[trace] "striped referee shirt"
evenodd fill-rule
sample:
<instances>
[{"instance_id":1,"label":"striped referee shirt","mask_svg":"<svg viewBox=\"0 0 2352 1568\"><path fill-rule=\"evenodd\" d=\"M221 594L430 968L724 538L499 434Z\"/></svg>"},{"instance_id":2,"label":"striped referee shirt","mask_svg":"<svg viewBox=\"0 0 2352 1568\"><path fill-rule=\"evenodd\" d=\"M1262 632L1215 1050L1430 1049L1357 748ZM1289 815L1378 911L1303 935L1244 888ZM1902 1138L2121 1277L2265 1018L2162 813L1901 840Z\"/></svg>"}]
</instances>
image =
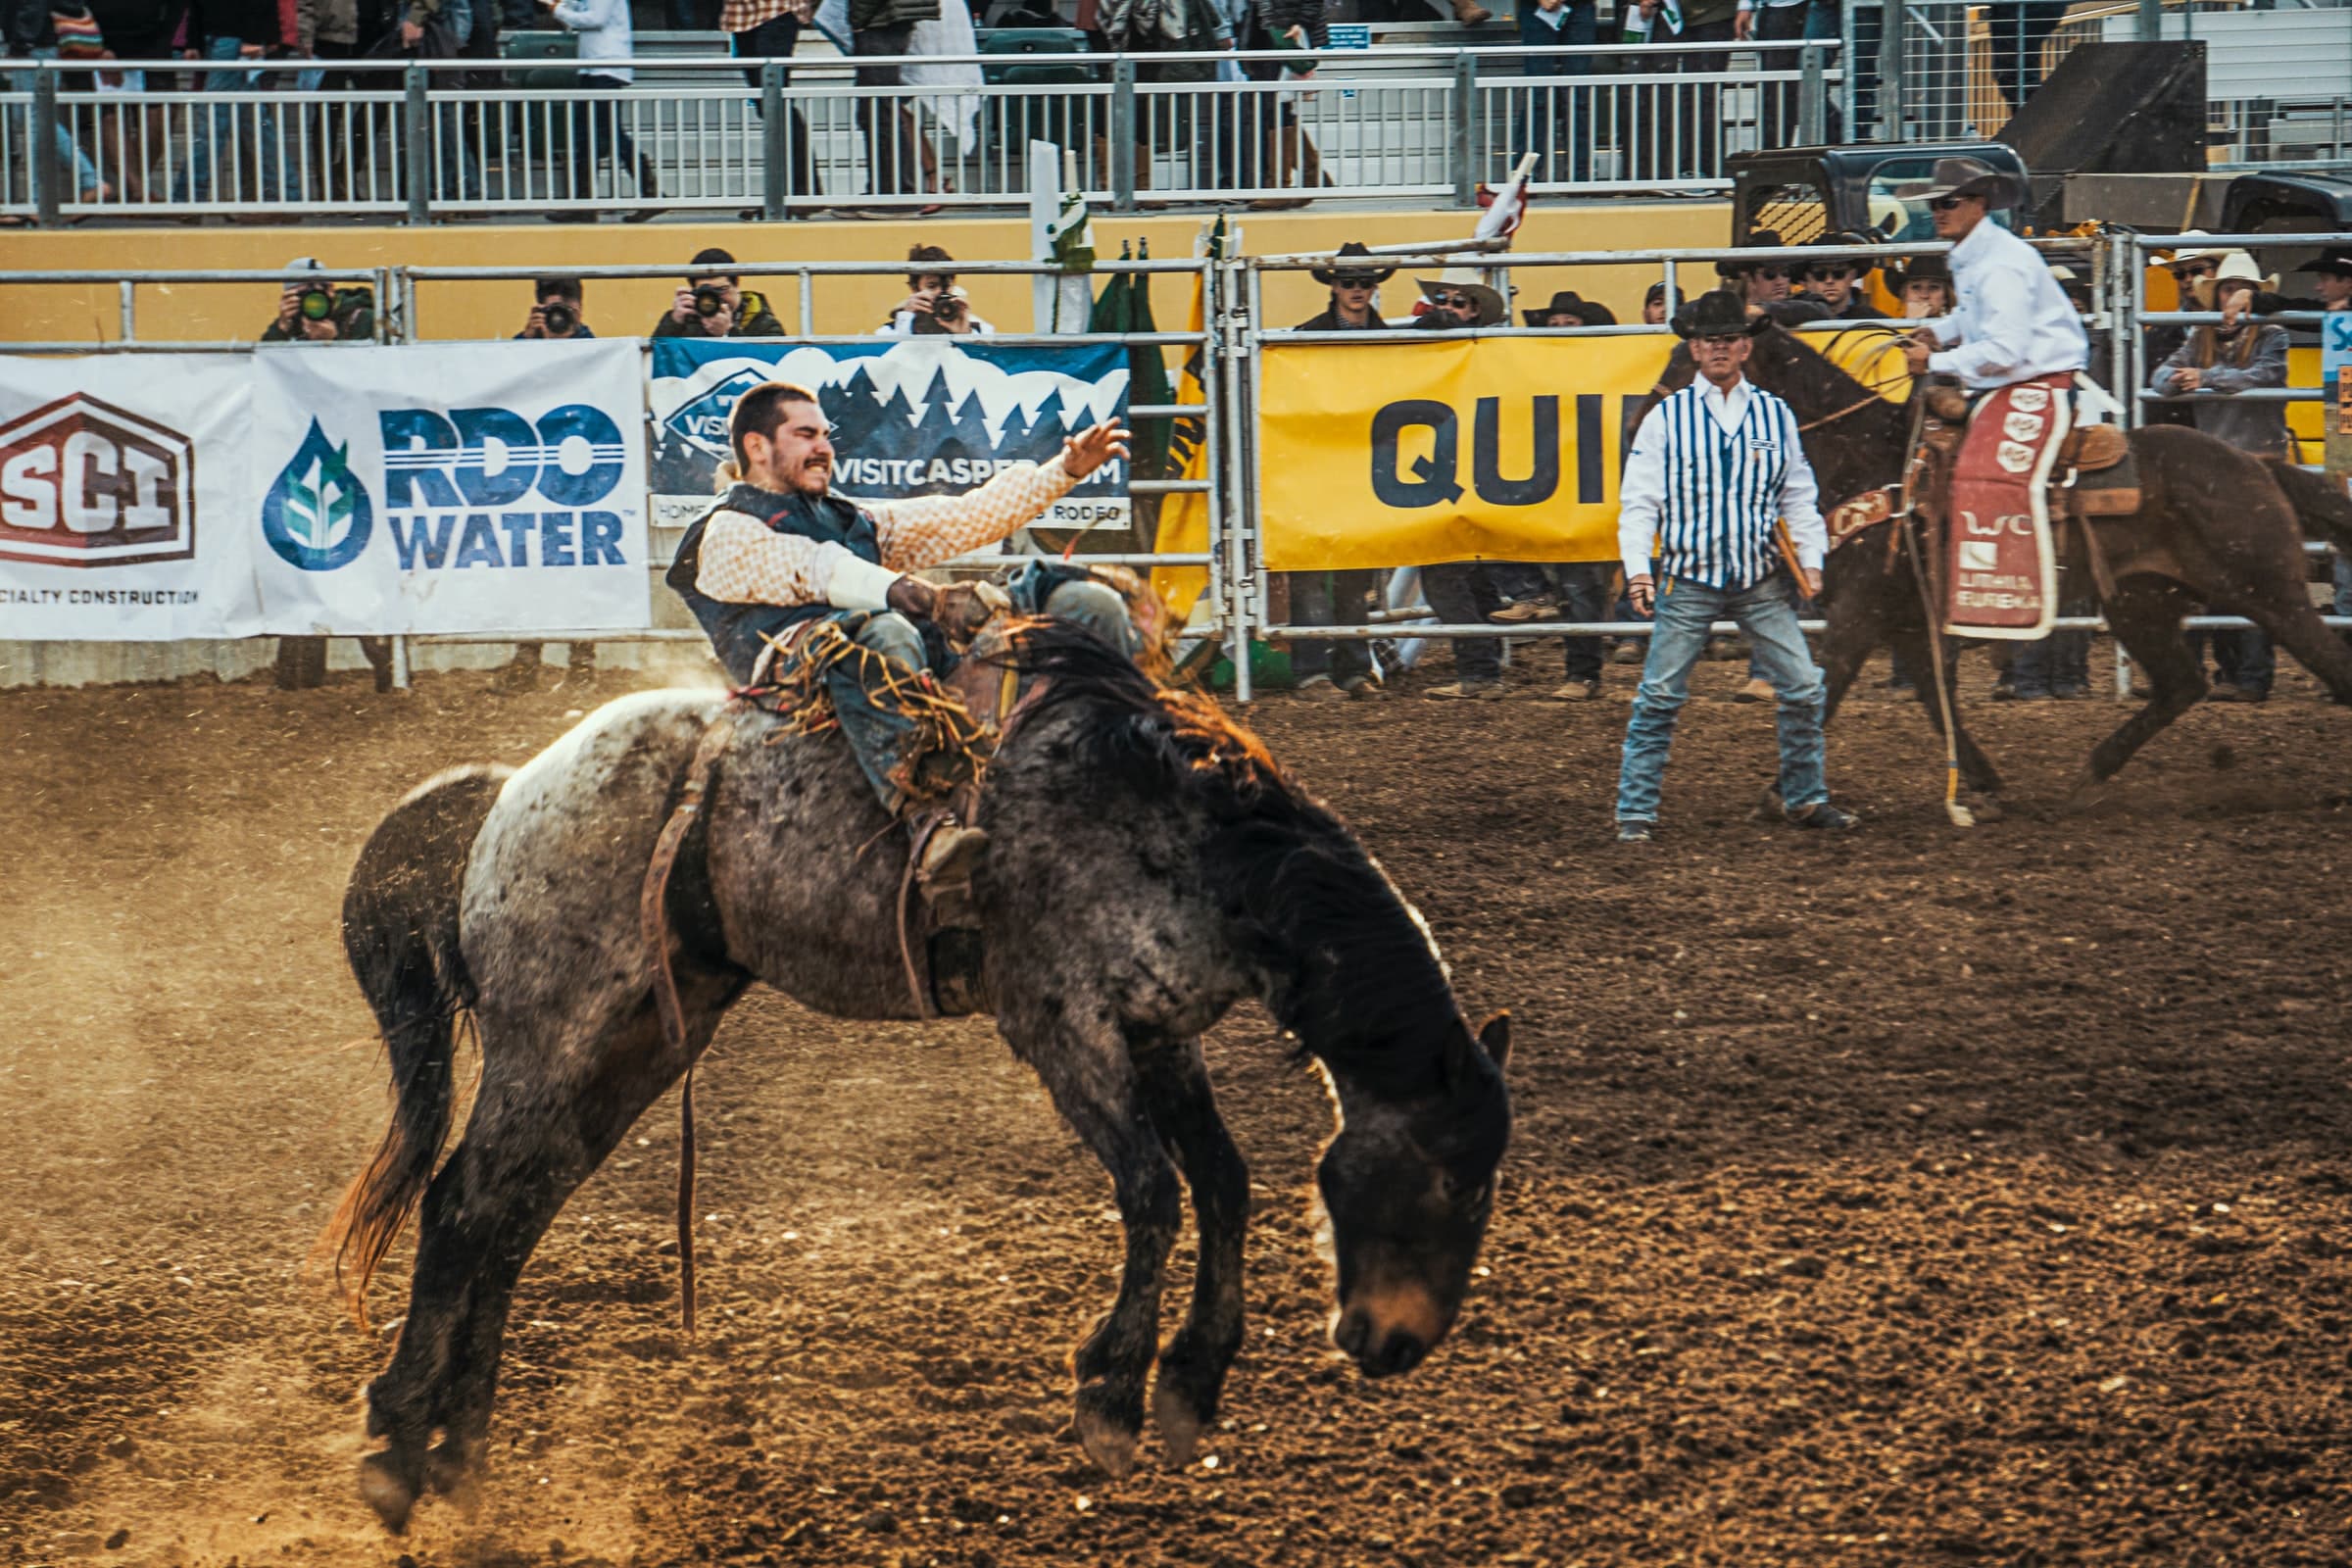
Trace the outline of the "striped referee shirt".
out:
<instances>
[{"instance_id":1,"label":"striped referee shirt","mask_svg":"<svg viewBox=\"0 0 2352 1568\"><path fill-rule=\"evenodd\" d=\"M1621 487L1620 551L1628 578L1656 572L1732 592L1762 582L1782 562L1773 536L1774 521L1786 519L1801 564L1818 571L1827 549L1827 532L1817 503L1817 482L1802 450L1795 416L1784 401L1741 378L1724 392L1702 377L1657 404L1643 418L1626 461Z\"/></svg>"}]
</instances>

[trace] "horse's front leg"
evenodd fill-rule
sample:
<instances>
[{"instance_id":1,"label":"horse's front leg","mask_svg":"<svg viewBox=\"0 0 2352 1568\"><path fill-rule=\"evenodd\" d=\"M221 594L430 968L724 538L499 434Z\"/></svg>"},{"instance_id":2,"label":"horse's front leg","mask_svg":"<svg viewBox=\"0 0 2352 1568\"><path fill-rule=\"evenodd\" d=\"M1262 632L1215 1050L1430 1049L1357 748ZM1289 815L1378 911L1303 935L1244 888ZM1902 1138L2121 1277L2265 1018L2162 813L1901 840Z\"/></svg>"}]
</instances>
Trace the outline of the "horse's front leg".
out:
<instances>
[{"instance_id":1,"label":"horse's front leg","mask_svg":"<svg viewBox=\"0 0 2352 1568\"><path fill-rule=\"evenodd\" d=\"M1214 1420L1227 1372L1242 1343L1244 1310L1243 1260L1250 1200L1249 1169L1220 1117L1198 1041L1186 1038L1137 1053L1153 1120L1181 1162L1191 1194L1199 1237L1199 1255L1190 1315L1159 1354L1152 1411L1173 1466L1189 1465L1200 1432Z\"/></svg>"},{"instance_id":2,"label":"horse's front leg","mask_svg":"<svg viewBox=\"0 0 2352 1568\"><path fill-rule=\"evenodd\" d=\"M1152 1122L1121 1031L1106 1013L1086 1014L1069 1004L1055 1011L1000 1012L1000 1026L1013 1050L1036 1069L1057 1108L1109 1173L1127 1240L1119 1295L1071 1358L1077 1382L1074 1423L1090 1458L1115 1478L1131 1473L1143 1422L1145 1383L1155 1353L1159 1300L1167 1259L1181 1219L1178 1178Z\"/></svg>"}]
</instances>

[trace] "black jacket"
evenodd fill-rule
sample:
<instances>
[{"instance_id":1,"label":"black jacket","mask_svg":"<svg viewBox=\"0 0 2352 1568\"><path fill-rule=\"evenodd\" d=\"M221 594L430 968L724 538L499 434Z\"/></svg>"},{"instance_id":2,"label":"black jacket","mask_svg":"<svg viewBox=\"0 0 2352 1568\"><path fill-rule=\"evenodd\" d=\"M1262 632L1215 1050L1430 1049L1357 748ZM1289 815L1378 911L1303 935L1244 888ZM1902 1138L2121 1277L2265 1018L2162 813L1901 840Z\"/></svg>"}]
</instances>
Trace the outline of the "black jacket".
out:
<instances>
[{"instance_id":1,"label":"black jacket","mask_svg":"<svg viewBox=\"0 0 2352 1568\"><path fill-rule=\"evenodd\" d=\"M1332 304L1317 316L1298 324L1293 330L1308 331L1384 330L1388 327L1376 311L1369 312L1367 321L1361 326L1351 326L1339 317L1336 304Z\"/></svg>"},{"instance_id":2,"label":"black jacket","mask_svg":"<svg viewBox=\"0 0 2352 1568\"><path fill-rule=\"evenodd\" d=\"M753 338L781 337L786 335L777 317L763 308L734 325L725 336L729 338ZM699 327L680 323L665 310L648 335L658 338L699 338L708 336Z\"/></svg>"},{"instance_id":3,"label":"black jacket","mask_svg":"<svg viewBox=\"0 0 2352 1568\"><path fill-rule=\"evenodd\" d=\"M56 42L48 0L8 0L5 15L5 54L14 57L27 57L33 49L51 47Z\"/></svg>"},{"instance_id":4,"label":"black jacket","mask_svg":"<svg viewBox=\"0 0 2352 1568\"><path fill-rule=\"evenodd\" d=\"M274 0L191 0L187 9L188 36L192 46L201 46L202 40L218 37L233 37L245 45L260 45L272 50L291 42L283 36L279 12Z\"/></svg>"}]
</instances>

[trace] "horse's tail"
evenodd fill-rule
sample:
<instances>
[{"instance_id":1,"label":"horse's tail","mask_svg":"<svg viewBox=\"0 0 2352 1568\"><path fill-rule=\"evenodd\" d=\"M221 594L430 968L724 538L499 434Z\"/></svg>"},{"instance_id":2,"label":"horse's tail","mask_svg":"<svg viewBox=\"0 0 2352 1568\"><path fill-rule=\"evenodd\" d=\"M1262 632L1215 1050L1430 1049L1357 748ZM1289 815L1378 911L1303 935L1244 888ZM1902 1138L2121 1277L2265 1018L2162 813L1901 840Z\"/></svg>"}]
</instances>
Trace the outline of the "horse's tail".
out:
<instances>
[{"instance_id":1,"label":"horse's tail","mask_svg":"<svg viewBox=\"0 0 2352 1568\"><path fill-rule=\"evenodd\" d=\"M444 772L413 791L378 825L361 852L346 891L342 913L345 950L356 978L377 1020L389 1058L395 1101L390 1124L369 1162L350 1187L320 1241L321 1251L332 1253L336 1287L364 1327L367 1285L401 1228L422 1198L448 1131L453 1103L453 1062L459 1030L477 995L460 949L460 916L466 866L473 843L512 768L473 766Z\"/></svg>"},{"instance_id":2,"label":"horse's tail","mask_svg":"<svg viewBox=\"0 0 2352 1568\"><path fill-rule=\"evenodd\" d=\"M2289 461L2271 461L2268 467L2301 522L2307 536L2332 543L2339 554L2352 555L2352 497L2341 480L2306 470Z\"/></svg>"}]
</instances>

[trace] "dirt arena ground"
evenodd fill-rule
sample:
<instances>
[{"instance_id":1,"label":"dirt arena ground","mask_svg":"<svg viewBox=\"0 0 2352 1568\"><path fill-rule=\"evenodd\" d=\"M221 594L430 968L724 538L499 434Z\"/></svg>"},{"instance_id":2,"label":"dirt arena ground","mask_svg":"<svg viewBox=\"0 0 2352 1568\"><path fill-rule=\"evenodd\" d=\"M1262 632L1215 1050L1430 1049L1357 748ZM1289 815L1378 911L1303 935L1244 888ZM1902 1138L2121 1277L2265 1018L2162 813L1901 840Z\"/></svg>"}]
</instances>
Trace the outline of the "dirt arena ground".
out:
<instances>
[{"instance_id":1,"label":"dirt arena ground","mask_svg":"<svg viewBox=\"0 0 2352 1568\"><path fill-rule=\"evenodd\" d=\"M1937 753L1909 704L1865 692L1833 734L1832 780L1870 826L1835 843L1749 819L1771 754L1764 711L1695 703L1667 783L1671 836L1642 852L1606 842L1623 705L1259 705L1273 749L1348 816L1435 926L1468 1007L1516 1009L1518 1129L1497 1222L1464 1325L1423 1372L1374 1388L1334 1359L1301 1192L1329 1111L1248 1008L1211 1043L1225 1106L1258 1182L1248 1347L1200 1461L1113 1484L1087 1468L1066 1427L1064 1354L1111 1287L1118 1241L1106 1182L984 1024L848 1028L755 992L725 1026L702 1078L704 1335L680 1341L669 1249L675 1103L661 1105L561 1218L517 1298L487 1496L471 1517L430 1502L406 1542L383 1537L355 1495L361 1387L389 1347L343 1322L301 1272L310 1242L379 1129L383 1069L335 935L341 882L368 827L407 786L450 762L523 759L567 725L579 691L505 696L463 674L382 701L353 682L289 698L257 683L0 695L0 1561L162 1565L951 1564L2153 1565L2274 1568L2352 1560L2352 723L2294 669L2266 709L2200 709L2086 808L2062 797L2112 704L1989 705L1972 660L1971 715L2014 781L2013 813L1969 835L1942 825ZM378 1328L402 1311L399 1274L378 1287ZM1527 660L1522 696L1549 685L1550 660Z\"/></svg>"}]
</instances>

